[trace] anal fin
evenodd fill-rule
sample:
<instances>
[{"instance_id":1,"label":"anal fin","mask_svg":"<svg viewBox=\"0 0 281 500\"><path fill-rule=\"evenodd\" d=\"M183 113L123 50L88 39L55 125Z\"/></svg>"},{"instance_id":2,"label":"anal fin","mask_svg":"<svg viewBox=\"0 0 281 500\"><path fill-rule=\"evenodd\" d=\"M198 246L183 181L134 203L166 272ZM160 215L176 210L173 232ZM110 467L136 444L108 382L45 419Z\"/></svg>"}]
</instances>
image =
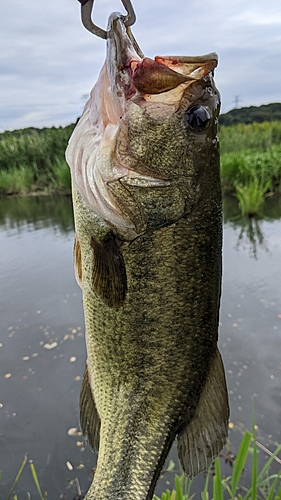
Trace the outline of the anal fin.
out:
<instances>
[{"instance_id":1,"label":"anal fin","mask_svg":"<svg viewBox=\"0 0 281 500\"><path fill-rule=\"evenodd\" d=\"M99 447L100 435L100 418L96 407L91 388L89 378L88 371L88 367L86 366L82 382L80 393L80 422L83 435L87 436L88 441L93 450L98 451Z\"/></svg>"},{"instance_id":2,"label":"anal fin","mask_svg":"<svg viewBox=\"0 0 281 500\"><path fill-rule=\"evenodd\" d=\"M193 418L179 434L177 439L178 455L183 469L189 477L194 477L209 467L221 451L226 441L228 434L228 424L229 414L228 397L223 363L218 349L217 350L211 368L194 414Z\"/></svg>"}]
</instances>

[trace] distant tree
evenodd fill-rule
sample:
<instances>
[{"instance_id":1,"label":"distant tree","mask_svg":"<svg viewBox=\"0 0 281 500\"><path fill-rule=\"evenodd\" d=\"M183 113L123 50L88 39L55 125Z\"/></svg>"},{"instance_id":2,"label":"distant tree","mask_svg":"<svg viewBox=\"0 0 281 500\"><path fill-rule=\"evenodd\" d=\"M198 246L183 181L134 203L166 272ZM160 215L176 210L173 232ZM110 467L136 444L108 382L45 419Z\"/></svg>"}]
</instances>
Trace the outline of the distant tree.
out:
<instances>
[{"instance_id":1,"label":"distant tree","mask_svg":"<svg viewBox=\"0 0 281 500\"><path fill-rule=\"evenodd\" d=\"M219 121L220 125L228 126L239 123L251 123L256 122L260 123L266 121L281 121L281 103L273 103L266 105L245 107L241 108L235 108L227 113L220 116Z\"/></svg>"}]
</instances>

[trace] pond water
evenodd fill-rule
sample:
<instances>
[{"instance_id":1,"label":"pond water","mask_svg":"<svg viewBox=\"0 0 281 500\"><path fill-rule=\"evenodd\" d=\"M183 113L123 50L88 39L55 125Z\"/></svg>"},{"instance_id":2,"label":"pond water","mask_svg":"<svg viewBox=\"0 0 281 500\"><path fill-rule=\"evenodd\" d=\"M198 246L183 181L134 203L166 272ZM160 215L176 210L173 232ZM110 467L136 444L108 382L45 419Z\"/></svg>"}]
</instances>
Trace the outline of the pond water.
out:
<instances>
[{"instance_id":1,"label":"pond water","mask_svg":"<svg viewBox=\"0 0 281 500\"><path fill-rule=\"evenodd\" d=\"M63 498L71 500L76 496L76 477L84 493L89 486L97 459L79 433L78 410L79 391L86 358L81 294L74 278L72 253L74 232L71 199L66 197L35 197L0 199L0 312L1 318L0 341L0 467L3 473L0 497L5 499L26 452L35 465L42 489L48 491L48 498L52 500ZM274 449L274 442L281 442L280 428L281 420L281 283L281 204L272 198L268 198L261 220L239 219L237 203L231 197L224 204L223 290L220 320L220 347L226 370L231 408L231 427L230 436L231 452L235 454L244 429L251 429L251 397L254 401L258 441L264 446ZM19 500L27 498L28 490L36 499L36 492L29 468L27 465L16 489ZM156 493L160 494L173 479L171 473L164 473L157 486ZM195 498L200 498L203 476L194 481ZM176 452L173 448L170 455L177 464ZM260 462L265 461L265 454L260 453ZM243 477L247 483L247 469Z\"/></svg>"}]
</instances>

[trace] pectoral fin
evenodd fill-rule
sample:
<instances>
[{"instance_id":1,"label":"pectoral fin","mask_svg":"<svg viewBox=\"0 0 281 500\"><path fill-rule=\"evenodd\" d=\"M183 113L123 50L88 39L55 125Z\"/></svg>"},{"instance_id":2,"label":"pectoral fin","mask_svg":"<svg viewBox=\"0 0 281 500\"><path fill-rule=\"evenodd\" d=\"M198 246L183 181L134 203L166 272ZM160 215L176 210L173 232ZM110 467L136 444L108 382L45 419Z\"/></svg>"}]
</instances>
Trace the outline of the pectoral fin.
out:
<instances>
[{"instance_id":1,"label":"pectoral fin","mask_svg":"<svg viewBox=\"0 0 281 500\"><path fill-rule=\"evenodd\" d=\"M177 439L178 454L183 469L189 477L193 477L197 475L208 468L221 451L226 441L228 433L228 422L229 414L228 397L224 369L221 357L219 351L217 350L213 363L204 388L202 392L193 418L180 433Z\"/></svg>"},{"instance_id":2,"label":"pectoral fin","mask_svg":"<svg viewBox=\"0 0 281 500\"><path fill-rule=\"evenodd\" d=\"M93 450L98 451L99 447L100 435L100 419L98 414L90 385L87 365L84 374L81 388L80 393L80 422L82 431L85 436L87 436L88 441Z\"/></svg>"},{"instance_id":3,"label":"pectoral fin","mask_svg":"<svg viewBox=\"0 0 281 500\"><path fill-rule=\"evenodd\" d=\"M97 242L93 237L91 241L91 246L93 250L93 266L92 281L93 289L97 296L101 298L108 307L113 307L117 308L121 307L125 300L127 288L127 283L126 270L123 256L118 246L115 235L113 233L109 233L101 242Z\"/></svg>"}]
</instances>

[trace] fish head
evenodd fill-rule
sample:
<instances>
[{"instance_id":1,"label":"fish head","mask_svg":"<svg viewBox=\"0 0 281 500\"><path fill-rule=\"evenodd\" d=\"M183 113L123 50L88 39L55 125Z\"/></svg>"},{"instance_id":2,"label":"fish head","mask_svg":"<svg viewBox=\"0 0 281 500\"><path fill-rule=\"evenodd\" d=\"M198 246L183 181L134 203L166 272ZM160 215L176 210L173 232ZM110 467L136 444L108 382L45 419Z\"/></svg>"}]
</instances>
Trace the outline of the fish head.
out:
<instances>
[{"instance_id":1,"label":"fish head","mask_svg":"<svg viewBox=\"0 0 281 500\"><path fill-rule=\"evenodd\" d=\"M91 209L102 219L112 225L123 238L131 239L145 231L171 224L192 211L201 200L220 195L219 166L219 148L217 136L217 127L220 104L220 96L214 82L213 74L218 61L215 53L197 57L175 56L157 56L153 59L144 56L130 31L124 24L124 15L114 13L109 17L106 60L96 84L92 91L81 118L71 138L67 151L67 159L71 169L73 183Z\"/></svg>"}]
</instances>

